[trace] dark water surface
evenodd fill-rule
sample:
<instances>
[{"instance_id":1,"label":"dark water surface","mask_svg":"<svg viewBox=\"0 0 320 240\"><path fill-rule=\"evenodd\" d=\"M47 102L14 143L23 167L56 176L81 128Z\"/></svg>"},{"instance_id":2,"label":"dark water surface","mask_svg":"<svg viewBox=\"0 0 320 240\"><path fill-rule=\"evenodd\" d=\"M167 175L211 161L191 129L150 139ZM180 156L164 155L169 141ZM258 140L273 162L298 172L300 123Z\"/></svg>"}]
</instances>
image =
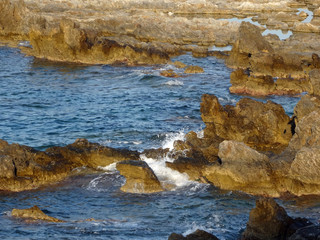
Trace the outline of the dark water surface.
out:
<instances>
[{"instance_id":1,"label":"dark water surface","mask_svg":"<svg viewBox=\"0 0 320 240\"><path fill-rule=\"evenodd\" d=\"M121 147L137 150L172 145L173 139L182 139L185 133L192 130L200 133L204 126L201 120L199 108L202 93L216 94L223 105L235 103L242 97L228 93L230 69L226 68L222 61L214 58L195 59L188 55L182 56L177 59L189 64L199 65L204 68L205 73L171 79L160 76L160 70L174 68L170 66L142 67L90 66L49 62L22 56L18 50L0 47L0 138L12 143L16 142L43 150L50 146L59 146L72 143L78 138L86 138L90 141L114 147ZM168 171L163 164L152 162L151 166L161 179L167 178L177 186L175 191L149 195L123 193L118 190L125 180L114 171L69 179L59 185L35 191L7 194L0 194L0 235L5 239L44 239L49 237L60 239L166 239L172 231L187 234L199 228L209 231L222 239L236 239L240 229L245 227L249 211L254 205L255 198L245 194L227 191L222 191L206 185L190 182L180 174ZM64 223L27 223L12 218L7 214L14 208L26 208L37 205L50 215L68 221ZM292 215L309 217L315 220L319 218L320 210L319 198L299 198L281 201ZM291 115L299 97L273 97L268 98L283 105L287 113ZM83 221L93 217L95 221ZM258 99L264 102L268 99Z\"/></svg>"}]
</instances>

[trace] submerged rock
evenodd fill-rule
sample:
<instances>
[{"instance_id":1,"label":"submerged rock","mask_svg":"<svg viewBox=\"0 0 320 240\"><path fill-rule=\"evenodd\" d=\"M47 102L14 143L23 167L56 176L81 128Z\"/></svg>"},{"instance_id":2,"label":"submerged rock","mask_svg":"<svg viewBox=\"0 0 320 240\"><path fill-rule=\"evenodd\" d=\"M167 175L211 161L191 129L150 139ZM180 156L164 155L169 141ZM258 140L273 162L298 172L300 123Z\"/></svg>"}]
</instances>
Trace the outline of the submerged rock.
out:
<instances>
[{"instance_id":1,"label":"submerged rock","mask_svg":"<svg viewBox=\"0 0 320 240\"><path fill-rule=\"evenodd\" d=\"M35 206L32 207L28 209L13 209L10 216L27 220L37 220L51 222L65 222L63 221L58 219L47 215L42 211L41 211L39 207Z\"/></svg>"},{"instance_id":2,"label":"submerged rock","mask_svg":"<svg viewBox=\"0 0 320 240\"><path fill-rule=\"evenodd\" d=\"M139 161L133 160L128 160L126 161L118 162L116 166L117 170L126 178L126 183L120 189L125 192L136 193L151 193L160 192L164 190L161 185L158 179L151 168L150 168L146 162L138 160Z\"/></svg>"}]
</instances>

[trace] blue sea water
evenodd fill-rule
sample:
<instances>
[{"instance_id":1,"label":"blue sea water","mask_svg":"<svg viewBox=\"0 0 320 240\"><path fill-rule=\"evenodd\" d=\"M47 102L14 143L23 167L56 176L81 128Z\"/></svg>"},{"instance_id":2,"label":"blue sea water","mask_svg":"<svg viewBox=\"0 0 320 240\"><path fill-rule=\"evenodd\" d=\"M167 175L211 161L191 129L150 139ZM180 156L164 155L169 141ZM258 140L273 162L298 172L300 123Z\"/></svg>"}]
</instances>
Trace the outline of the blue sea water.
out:
<instances>
[{"instance_id":1,"label":"blue sea water","mask_svg":"<svg viewBox=\"0 0 320 240\"><path fill-rule=\"evenodd\" d=\"M72 143L78 138L86 138L90 141L113 147L118 147L141 151L148 148L156 148L169 144L189 131L201 132L204 126L201 120L199 108L202 93L215 94L223 105L236 103L242 96L233 95L228 92L230 71L222 61L212 57L195 59L188 55L181 56L174 60L203 67L206 72L174 79L161 76L160 71L172 68L178 73L183 71L168 65L133 67L98 65L92 66L50 62L23 56L18 50L0 46L0 138L12 143L24 144L42 150L50 146L61 146ZM187 234L199 228L212 233L222 239L237 239L240 230L245 227L249 212L255 203L255 197L238 192L223 191L207 185L189 182L179 174L155 169L153 171L175 176L167 176L179 186L175 190L151 195L122 193L119 189L125 179L113 170L69 179L59 184L38 190L19 193L0 193L0 236L6 239L45 239L49 237L57 239L167 239L171 232ZM297 198L286 200L279 200L292 215L308 217L316 221L320 214L319 198ZM66 223L28 223L12 218L9 213L13 208L26 208L37 205L48 214L66 221ZM290 116L299 97L287 97L283 96L257 99L263 101L270 99L282 105ZM154 163L153 168L164 168ZM95 220L84 221L90 218Z\"/></svg>"}]
</instances>

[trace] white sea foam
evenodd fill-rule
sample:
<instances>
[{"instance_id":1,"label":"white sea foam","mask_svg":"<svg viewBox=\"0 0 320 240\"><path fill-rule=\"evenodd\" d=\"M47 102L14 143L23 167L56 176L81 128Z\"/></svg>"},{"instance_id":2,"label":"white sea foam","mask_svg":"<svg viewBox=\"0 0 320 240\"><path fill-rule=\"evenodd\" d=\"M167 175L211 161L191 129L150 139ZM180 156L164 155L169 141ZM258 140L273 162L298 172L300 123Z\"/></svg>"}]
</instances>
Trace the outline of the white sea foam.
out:
<instances>
[{"instance_id":1,"label":"white sea foam","mask_svg":"<svg viewBox=\"0 0 320 240\"><path fill-rule=\"evenodd\" d=\"M184 140L185 138L185 133L182 131L181 131L177 133L168 133L167 132L166 137L162 145L163 150L164 149L169 148L171 150L173 150L174 146L174 142L177 140Z\"/></svg>"},{"instance_id":2,"label":"white sea foam","mask_svg":"<svg viewBox=\"0 0 320 240\"><path fill-rule=\"evenodd\" d=\"M174 86L182 86L185 84L181 81L175 80L169 80L171 81L167 81L165 84L165 85Z\"/></svg>"},{"instance_id":3,"label":"white sea foam","mask_svg":"<svg viewBox=\"0 0 320 240\"><path fill-rule=\"evenodd\" d=\"M197 224L196 222L192 222L192 223L189 229L184 232L183 235L185 235L185 236L190 234L194 232L199 229L200 230L206 231L210 233L211 232L214 230L212 228L208 228Z\"/></svg>"},{"instance_id":4,"label":"white sea foam","mask_svg":"<svg viewBox=\"0 0 320 240\"><path fill-rule=\"evenodd\" d=\"M156 160L151 158L147 158L145 155L141 155L141 160L145 161L155 173L159 180L164 186L167 185L174 185L173 190L183 187L188 186L193 183L193 182L189 180L189 178L187 174L183 174L170 168L166 166L166 162L167 160L172 161L171 159L165 158L164 158L160 160Z\"/></svg>"},{"instance_id":5,"label":"white sea foam","mask_svg":"<svg viewBox=\"0 0 320 240\"><path fill-rule=\"evenodd\" d=\"M98 167L98 169L105 171L108 173L109 171L109 173L113 173L117 171L116 167L116 163L113 163L109 165L103 167L103 166Z\"/></svg>"}]
</instances>

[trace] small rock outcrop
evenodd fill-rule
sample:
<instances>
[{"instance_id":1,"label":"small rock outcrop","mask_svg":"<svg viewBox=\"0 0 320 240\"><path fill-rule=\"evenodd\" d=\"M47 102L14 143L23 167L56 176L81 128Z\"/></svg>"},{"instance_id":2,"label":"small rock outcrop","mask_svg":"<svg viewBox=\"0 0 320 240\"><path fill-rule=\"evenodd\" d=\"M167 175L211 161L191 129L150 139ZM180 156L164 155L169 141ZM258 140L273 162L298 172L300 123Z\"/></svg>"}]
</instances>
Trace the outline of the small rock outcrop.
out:
<instances>
[{"instance_id":1,"label":"small rock outcrop","mask_svg":"<svg viewBox=\"0 0 320 240\"><path fill-rule=\"evenodd\" d=\"M288 216L286 212L283 207L279 206L273 199L261 198L256 201L256 207L252 209L249 216L249 220L246 228L242 235L241 240L280 240L293 239L289 237L307 227L313 225L306 219L298 218L294 219Z\"/></svg>"},{"instance_id":2,"label":"small rock outcrop","mask_svg":"<svg viewBox=\"0 0 320 240\"><path fill-rule=\"evenodd\" d=\"M36 220L51 222L65 222L63 221L58 219L47 215L37 206L34 206L28 209L13 209L11 213L11 216L16 218L20 218L25 220L38 221Z\"/></svg>"},{"instance_id":3,"label":"small rock outcrop","mask_svg":"<svg viewBox=\"0 0 320 240\"><path fill-rule=\"evenodd\" d=\"M212 234L209 233L203 230L199 230L199 229L194 232L190 234L185 237L181 234L173 233L169 236L168 240L220 240L217 237Z\"/></svg>"},{"instance_id":4,"label":"small rock outcrop","mask_svg":"<svg viewBox=\"0 0 320 240\"><path fill-rule=\"evenodd\" d=\"M116 166L117 170L126 178L126 183L120 189L125 192L136 193L152 193L164 191L158 179L151 168L150 168L146 162L138 160L128 160L126 161L118 162Z\"/></svg>"},{"instance_id":5,"label":"small rock outcrop","mask_svg":"<svg viewBox=\"0 0 320 240\"><path fill-rule=\"evenodd\" d=\"M204 71L202 67L198 66L188 66L187 68L186 66L184 73L187 74L203 73Z\"/></svg>"}]
</instances>

